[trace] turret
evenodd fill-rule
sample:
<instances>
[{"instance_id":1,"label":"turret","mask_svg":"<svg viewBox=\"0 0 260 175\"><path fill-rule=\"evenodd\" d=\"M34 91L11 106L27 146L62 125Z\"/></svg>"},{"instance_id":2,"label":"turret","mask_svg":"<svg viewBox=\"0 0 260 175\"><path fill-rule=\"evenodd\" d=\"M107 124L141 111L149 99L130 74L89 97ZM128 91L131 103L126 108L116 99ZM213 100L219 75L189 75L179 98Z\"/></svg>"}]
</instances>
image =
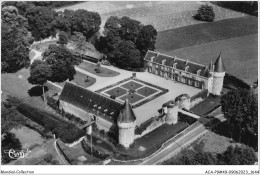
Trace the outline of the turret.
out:
<instances>
[{"instance_id":1,"label":"turret","mask_svg":"<svg viewBox=\"0 0 260 175\"><path fill-rule=\"evenodd\" d=\"M163 105L163 112L165 115L165 123L170 125L172 124L176 124L178 121L178 113L179 109L178 104L173 101L170 101Z\"/></svg>"},{"instance_id":2,"label":"turret","mask_svg":"<svg viewBox=\"0 0 260 175\"><path fill-rule=\"evenodd\" d=\"M223 86L224 79L225 73L225 68L221 57L221 53L220 53L214 65L213 79L212 94L217 95L221 95L221 93Z\"/></svg>"},{"instance_id":3,"label":"turret","mask_svg":"<svg viewBox=\"0 0 260 175\"><path fill-rule=\"evenodd\" d=\"M134 112L131 106L128 101L126 98L125 103L118 117L117 123L119 131L119 144L123 145L124 147L129 148L130 145L134 143L135 134L135 130L136 122L135 124L136 118Z\"/></svg>"}]
</instances>

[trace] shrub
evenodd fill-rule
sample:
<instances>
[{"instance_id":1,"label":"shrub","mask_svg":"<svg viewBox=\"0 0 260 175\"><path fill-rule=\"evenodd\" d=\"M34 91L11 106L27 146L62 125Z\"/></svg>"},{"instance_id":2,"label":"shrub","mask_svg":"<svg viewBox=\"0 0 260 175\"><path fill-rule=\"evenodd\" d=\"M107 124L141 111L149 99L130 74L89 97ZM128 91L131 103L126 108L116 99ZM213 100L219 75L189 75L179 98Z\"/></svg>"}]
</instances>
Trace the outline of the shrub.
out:
<instances>
[{"instance_id":1,"label":"shrub","mask_svg":"<svg viewBox=\"0 0 260 175\"><path fill-rule=\"evenodd\" d=\"M96 157L100 159L104 159L103 160L107 158L108 156L109 158L109 155L104 153L104 152L99 151L99 150L94 147L92 147L92 154L95 158ZM86 153L90 154L91 156L91 148L84 139L82 142L82 147Z\"/></svg>"},{"instance_id":2,"label":"shrub","mask_svg":"<svg viewBox=\"0 0 260 175\"><path fill-rule=\"evenodd\" d=\"M178 118L179 122L184 122L189 124L190 125L196 122L198 120L194 118L184 114L180 113L179 112L179 117Z\"/></svg>"},{"instance_id":3,"label":"shrub","mask_svg":"<svg viewBox=\"0 0 260 175\"><path fill-rule=\"evenodd\" d=\"M215 14L213 10L213 7L207 4L205 5L201 5L201 6L198 11L198 12L194 17L195 19L203 21L212 22L214 20L215 16Z\"/></svg>"},{"instance_id":4,"label":"shrub","mask_svg":"<svg viewBox=\"0 0 260 175\"><path fill-rule=\"evenodd\" d=\"M66 122L55 117L47 113L46 112L36 108L34 108L26 104L22 104L17 107L18 111L25 116L44 127L45 127L46 132L50 131L56 135L56 137L59 137L63 142L67 143L71 143L85 135L84 131L78 128L73 124Z\"/></svg>"}]
</instances>

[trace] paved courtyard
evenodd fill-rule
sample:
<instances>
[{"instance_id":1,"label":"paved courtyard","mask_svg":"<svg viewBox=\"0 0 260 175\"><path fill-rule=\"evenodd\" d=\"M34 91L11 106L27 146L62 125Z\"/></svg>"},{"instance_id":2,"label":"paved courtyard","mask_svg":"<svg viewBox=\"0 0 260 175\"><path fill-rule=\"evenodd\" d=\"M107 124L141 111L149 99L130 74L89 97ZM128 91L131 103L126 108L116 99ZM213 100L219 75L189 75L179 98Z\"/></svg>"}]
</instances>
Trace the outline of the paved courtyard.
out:
<instances>
[{"instance_id":1,"label":"paved courtyard","mask_svg":"<svg viewBox=\"0 0 260 175\"><path fill-rule=\"evenodd\" d=\"M181 94L187 94L191 96L196 94L202 90L190 86L168 80L162 77L146 72L137 72L136 75L137 79L154 85L169 90L168 92L138 107L134 108L134 111L136 115L137 119L136 123L139 125L154 116L158 116L158 111L161 107L163 103L174 99ZM113 77L101 77L97 76L78 67L75 67L76 70L86 75L96 78L96 83L86 88L93 91L97 91L108 86L112 85L131 77L133 72L120 69L112 66L108 66L102 65L102 66L115 71L120 72L120 75ZM129 84L124 86L125 88L121 86L115 89L120 91L118 96L125 93L128 86L129 89ZM143 96L147 95L153 92L144 92L145 90L141 88L137 90L138 94ZM125 99L121 96L121 102ZM136 89L139 85L135 85ZM57 84L52 83L55 85ZM131 88L131 83L130 86Z\"/></svg>"}]
</instances>

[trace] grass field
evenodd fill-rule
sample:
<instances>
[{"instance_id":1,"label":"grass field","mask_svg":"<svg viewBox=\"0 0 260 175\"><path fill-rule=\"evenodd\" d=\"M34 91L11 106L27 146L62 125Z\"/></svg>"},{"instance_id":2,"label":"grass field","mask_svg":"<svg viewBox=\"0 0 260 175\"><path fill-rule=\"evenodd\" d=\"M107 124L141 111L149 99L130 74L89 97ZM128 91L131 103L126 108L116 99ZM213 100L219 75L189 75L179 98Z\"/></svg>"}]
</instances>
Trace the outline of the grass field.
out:
<instances>
[{"instance_id":1,"label":"grass field","mask_svg":"<svg viewBox=\"0 0 260 175\"><path fill-rule=\"evenodd\" d=\"M39 145L39 146L43 144L44 140L41 136L40 134L33 130L27 127L24 126L20 128L14 128L10 131L16 135L16 138L18 138L22 145L22 148L25 149L29 148L34 145Z\"/></svg>"},{"instance_id":2,"label":"grass field","mask_svg":"<svg viewBox=\"0 0 260 175\"><path fill-rule=\"evenodd\" d=\"M222 55L222 58L225 64L226 72L235 76L243 80L248 83L251 83L257 80L258 66L258 34L250 35L229 39L217 41L193 46L180 49L167 51L161 50L161 52L170 55L180 57L178 58L188 59L195 62L207 65L209 65L211 60L214 64L214 62L221 51Z\"/></svg>"},{"instance_id":3,"label":"grass field","mask_svg":"<svg viewBox=\"0 0 260 175\"><path fill-rule=\"evenodd\" d=\"M80 65L76 66L82 69L98 76L103 77L113 77L118 75L121 73L105 68L104 66L103 68L101 64L100 69L100 73L97 73L96 71L97 67L96 64L91 63L83 61Z\"/></svg>"},{"instance_id":4,"label":"grass field","mask_svg":"<svg viewBox=\"0 0 260 175\"><path fill-rule=\"evenodd\" d=\"M84 81L87 79L87 76L84 74L80 72L76 71L76 75L75 75L73 80L70 82L73 82L78 85L86 88L87 87L91 86L92 85L96 82L96 79L90 76L88 76L88 81ZM55 83L63 87L65 83L66 82L61 82L63 83Z\"/></svg>"},{"instance_id":5,"label":"grass field","mask_svg":"<svg viewBox=\"0 0 260 175\"><path fill-rule=\"evenodd\" d=\"M158 33L156 43L156 49L159 51L168 51L186 47L196 45L202 44L219 40L221 40L248 35L255 34L258 32L257 24L257 18L252 16L244 16L246 17L235 18L222 20L210 23L205 23L187 26L161 32Z\"/></svg>"}]
</instances>

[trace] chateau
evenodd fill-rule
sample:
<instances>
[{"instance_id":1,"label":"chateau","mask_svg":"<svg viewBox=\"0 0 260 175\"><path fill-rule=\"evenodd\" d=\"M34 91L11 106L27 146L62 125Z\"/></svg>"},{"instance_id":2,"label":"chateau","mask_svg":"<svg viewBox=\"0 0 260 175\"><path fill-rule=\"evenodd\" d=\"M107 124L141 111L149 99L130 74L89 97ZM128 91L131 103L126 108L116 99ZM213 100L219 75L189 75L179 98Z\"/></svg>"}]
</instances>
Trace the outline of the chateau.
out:
<instances>
[{"instance_id":1,"label":"chateau","mask_svg":"<svg viewBox=\"0 0 260 175\"><path fill-rule=\"evenodd\" d=\"M144 59L147 66L148 72L167 78L174 81L183 83L201 89L208 89L209 93L216 95L220 95L223 86L223 82L225 74L225 68L220 54L216 60L214 66L211 61L210 66L207 66L192 62L188 60L184 60L176 57L173 57L156 52L152 51L148 51Z\"/></svg>"},{"instance_id":2,"label":"chateau","mask_svg":"<svg viewBox=\"0 0 260 175\"><path fill-rule=\"evenodd\" d=\"M124 105L110 98L97 93L91 91L79 86L72 83L66 82L63 89L59 99L59 108L64 111L68 113L72 114L80 118L85 121L91 121L94 115L96 119L96 123L100 129L109 130L118 133L119 137L119 143L125 147L129 147L134 141L135 126L135 122L136 118L132 108L127 99L125 101Z\"/></svg>"},{"instance_id":3,"label":"chateau","mask_svg":"<svg viewBox=\"0 0 260 175\"><path fill-rule=\"evenodd\" d=\"M118 136L118 143L127 148L134 142L136 125L136 115L128 98L125 99L124 104L117 98L114 99L110 97L97 92L94 92L69 82L66 82L59 98L59 108L64 111L72 114L80 118L85 121L90 121L93 117L96 119L96 123L99 129L112 132ZM207 89L208 93L211 93L215 95L220 95L222 90L225 73L225 68L220 54L216 60L215 64L210 63L210 65L206 66L192 62L188 60L184 60L174 57L172 57L152 51L148 51L144 59L147 65L147 69L149 73L152 73L168 79L167 81L173 81L182 83L189 86L192 86L198 89ZM187 94L181 94L173 100L166 102L162 100L162 113L164 116L163 121L167 124L177 124L179 112L189 115L195 115L188 112L190 108L191 100L190 102L191 97ZM136 80L136 75L131 78ZM129 91L134 94L135 92Z\"/></svg>"}]
</instances>

